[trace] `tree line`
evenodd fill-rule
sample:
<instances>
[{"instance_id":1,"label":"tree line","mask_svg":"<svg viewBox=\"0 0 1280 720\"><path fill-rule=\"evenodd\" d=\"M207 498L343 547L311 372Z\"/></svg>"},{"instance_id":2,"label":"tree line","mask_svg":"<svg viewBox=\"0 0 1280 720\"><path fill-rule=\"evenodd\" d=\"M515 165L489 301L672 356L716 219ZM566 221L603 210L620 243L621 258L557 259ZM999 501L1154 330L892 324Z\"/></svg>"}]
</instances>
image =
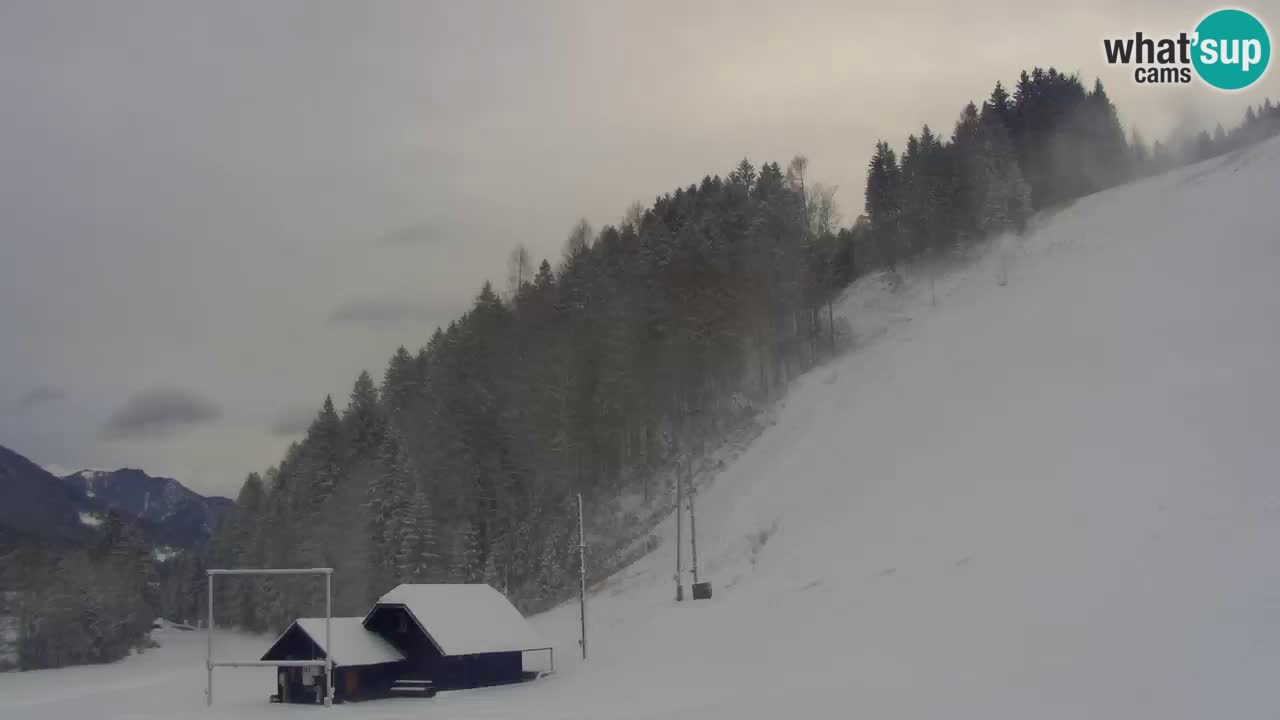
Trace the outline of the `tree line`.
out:
<instances>
[{"instance_id":1,"label":"tree line","mask_svg":"<svg viewBox=\"0 0 1280 720\"><path fill-rule=\"evenodd\" d=\"M1244 148L1280 134L1280 105L1274 105L1269 97L1258 107L1248 107L1239 126L1229 131L1225 130L1221 124L1217 125L1212 133L1202 129L1193 141L1188 141L1182 153L1184 158L1194 161L1199 161ZM1151 163L1161 169L1161 154L1158 147L1152 154Z\"/></svg>"},{"instance_id":2,"label":"tree line","mask_svg":"<svg viewBox=\"0 0 1280 720\"><path fill-rule=\"evenodd\" d=\"M331 566L337 569L336 613L358 613L397 582L489 582L527 611L545 608L566 597L574 580L573 498L581 492L596 505L632 493L647 502L669 495L669 485L654 486L660 471L713 445L838 344L831 302L858 274L895 267L925 253L951 251L1000 233L1021 232L1034 212L1198 158L1193 148L1151 150L1127 135L1100 81L1086 89L1077 76L1039 68L1021 74L1011 94L998 82L986 101L965 105L948 139L925 127L908 138L901 157L885 142L878 143L867 170L864 214L843 228L830 189L807 179L807 159L756 166L745 159L731 171L667 193L597 231L580 221L572 230L557 264L534 262L523 247L511 253L504 293L485 283L464 315L434 333L417 353L399 347L379 379L360 374L341 412L328 397L305 435L273 469L247 477L236 506L204 558L187 558L186 610L200 609L200 562L229 566ZM299 614L318 611L319 592L293 581L227 579L219 594L220 621L253 629L278 628ZM1261 139L1249 118L1231 137ZM1275 118L1269 102L1250 116ZM608 536L610 529L598 521L592 532Z\"/></svg>"},{"instance_id":3,"label":"tree line","mask_svg":"<svg viewBox=\"0 0 1280 720\"><path fill-rule=\"evenodd\" d=\"M1022 71L1011 95L999 81L981 106L971 101L962 110L949 138L940 138L928 125L908 137L900 157L888 142L878 141L868 167L864 214L850 231L841 231L840 240L861 251L862 267L895 268L898 263L927 253L952 251L1005 232L1022 233L1033 214L1118 184L1167 171L1252 145L1280 133L1280 107L1270 101L1248 108L1240 125L1232 130L1201 131L1197 136L1147 144L1136 127L1127 137L1117 111L1099 80L1088 90L1078 77L1051 68Z\"/></svg>"},{"instance_id":4,"label":"tree line","mask_svg":"<svg viewBox=\"0 0 1280 720\"><path fill-rule=\"evenodd\" d=\"M908 137L900 155L888 142L878 142L867 168L861 215L843 227L832 188L810 181L805 157L756 166L745 159L731 170L631 207L617 223L595 230L582 220L571 230L560 258L536 262L522 246L512 251L501 290L485 282L464 314L436 332L416 351L398 347L378 378L361 372L341 408L326 396L305 435L270 470L250 474L208 547L157 565L127 549L111 564L95 563L92 551L27 561L40 592L25 606L50 608L36 628L95 626L106 617L130 618L86 647L65 638L34 640L28 656L47 665L112 658L140 631L143 605L170 619L199 623L205 618L206 567L335 567L335 614L360 614L382 593L399 582L486 582L501 589L526 612L542 610L569 596L576 581L575 497L611 511L587 516L597 572L602 575L635 553L636 521L620 522L624 498L660 513L671 505L671 472L755 419L756 409L779 398L790 380L837 350L841 341L832 304L843 288L868 271L891 271L926 254L956 252L1000 233L1022 233L1034 213L1120 183L1248 145L1280 132L1280 111L1267 100L1233 130L1148 147L1136 131L1127 136L1101 82L1087 89L1077 76L1038 68L1022 73L1010 94L1000 82L982 103L967 103L947 138L926 127ZM278 630L297 616L323 614L319 579L222 577L216 589L217 623L255 630ZM109 608L86 588L99 584L121 588Z\"/></svg>"},{"instance_id":5,"label":"tree line","mask_svg":"<svg viewBox=\"0 0 1280 720\"><path fill-rule=\"evenodd\" d=\"M597 232L582 221L572 230L556 267L544 259L535 267L524 249L513 251L504 293L484 283L467 312L433 335L417 353L399 347L377 382L367 372L358 376L342 411L327 397L307 432L274 469L247 477L228 522L217 533L205 563L252 566L332 566L337 570L336 612L362 613L373 599L398 582L490 582L526 609L545 608L562 597L576 577L574 499L580 492L596 503L634 493L649 501L666 492L653 484L658 469L698 451L750 417L750 403L779 396L787 381L829 352L830 332L823 332L819 312L838 286L823 270L830 265L813 227L830 225L829 207L808 201L804 162L797 158L786 171L778 164L741 162L732 171L668 193ZM274 628L315 607L319 594L299 581L227 580L215 603L224 622L257 629ZM188 579L186 611L198 611L198 566L178 574Z\"/></svg>"},{"instance_id":6,"label":"tree line","mask_svg":"<svg viewBox=\"0 0 1280 720\"><path fill-rule=\"evenodd\" d=\"M8 654L16 667L25 670L114 661L149 645L148 635L159 607L157 565L136 521L113 511L105 518L100 538L90 547L78 548L25 544L0 550L0 597L0 616L7 618L12 636Z\"/></svg>"}]
</instances>

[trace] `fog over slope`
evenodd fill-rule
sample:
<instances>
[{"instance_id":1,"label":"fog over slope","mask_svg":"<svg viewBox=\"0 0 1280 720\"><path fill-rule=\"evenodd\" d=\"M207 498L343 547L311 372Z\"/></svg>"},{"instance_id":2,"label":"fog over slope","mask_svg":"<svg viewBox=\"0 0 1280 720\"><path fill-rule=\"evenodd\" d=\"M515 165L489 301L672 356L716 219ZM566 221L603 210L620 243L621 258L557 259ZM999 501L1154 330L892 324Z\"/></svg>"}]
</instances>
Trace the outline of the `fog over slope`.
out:
<instances>
[{"instance_id":1,"label":"fog over slope","mask_svg":"<svg viewBox=\"0 0 1280 720\"><path fill-rule=\"evenodd\" d=\"M589 600L590 661L576 661L577 607L571 603L534 620L557 650L558 674L525 686L442 694L433 701L381 701L331 710L350 717L393 718L433 713L456 718L762 718L852 715L881 718L1153 718L1260 717L1274 707L1274 670L1280 663L1280 576L1271 569L1280 531L1274 428L1280 427L1280 324L1280 256L1271 191L1280 181L1280 140L1078 201L1047 219L1015 249L1008 284L997 285L995 254L935 278L908 274L904 288L892 292L877 275L861 279L843 299L861 347L796 381L770 428L714 478L703 477L698 502L700 571L717 589L710 602L673 603L674 525L667 521L661 548L594 589ZM106 667L0 676L0 697L30 718L203 716L203 645L189 634L165 633L161 649ZM216 717L266 717L287 710L267 705L271 672L220 672ZM266 647L268 638L220 637L220 653L246 657Z\"/></svg>"}]
</instances>

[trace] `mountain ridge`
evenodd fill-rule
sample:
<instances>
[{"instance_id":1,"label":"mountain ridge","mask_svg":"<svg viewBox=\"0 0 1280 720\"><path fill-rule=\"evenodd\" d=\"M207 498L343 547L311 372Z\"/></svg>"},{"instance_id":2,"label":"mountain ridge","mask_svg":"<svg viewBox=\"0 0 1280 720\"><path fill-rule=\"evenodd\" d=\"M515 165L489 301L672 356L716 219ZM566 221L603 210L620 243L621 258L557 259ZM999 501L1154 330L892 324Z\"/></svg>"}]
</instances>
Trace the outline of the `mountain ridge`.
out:
<instances>
[{"instance_id":1,"label":"mountain ridge","mask_svg":"<svg viewBox=\"0 0 1280 720\"><path fill-rule=\"evenodd\" d=\"M107 513L114 511L137 520L151 545L158 547L190 548L207 542L218 521L234 504L233 500L219 496L202 496L173 478L153 476L138 468L124 468L109 471L84 469L59 477L13 450L0 445L0 492L11 500L0 508L0 542L51 542L57 544L79 544L91 542L97 535L97 528Z\"/></svg>"}]
</instances>

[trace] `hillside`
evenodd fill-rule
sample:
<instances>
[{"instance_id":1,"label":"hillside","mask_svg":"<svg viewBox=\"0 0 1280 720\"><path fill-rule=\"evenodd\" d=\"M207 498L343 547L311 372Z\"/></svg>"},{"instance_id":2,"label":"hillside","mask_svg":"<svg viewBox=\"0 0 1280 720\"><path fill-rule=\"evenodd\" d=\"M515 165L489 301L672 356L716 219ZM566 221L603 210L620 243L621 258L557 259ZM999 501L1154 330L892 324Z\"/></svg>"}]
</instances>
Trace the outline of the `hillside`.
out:
<instances>
[{"instance_id":1,"label":"hillside","mask_svg":"<svg viewBox=\"0 0 1280 720\"><path fill-rule=\"evenodd\" d=\"M188 548L207 540L219 517L233 506L234 502L228 498L200 496L172 478L151 476L139 469L125 468L113 471L85 470L67 476L61 479L81 497L95 499L106 507L140 519L150 528L155 543Z\"/></svg>"},{"instance_id":2,"label":"hillside","mask_svg":"<svg viewBox=\"0 0 1280 720\"><path fill-rule=\"evenodd\" d=\"M80 495L57 478L19 454L0 446L0 496L6 499L0 506L0 543L38 539L63 543L84 542L93 535L91 529L81 522L80 513L87 510Z\"/></svg>"},{"instance_id":3,"label":"hillside","mask_svg":"<svg viewBox=\"0 0 1280 720\"><path fill-rule=\"evenodd\" d=\"M148 542L157 547L188 548L207 541L218 519L235 504L227 498L200 496L172 478L153 477L140 470L126 468L114 471L83 470L60 479L16 452L0 446L0 496L7 499L0 507L0 543L33 541L60 544L84 544L98 537L97 529L108 512L115 511L136 519Z\"/></svg>"},{"instance_id":4,"label":"hillside","mask_svg":"<svg viewBox=\"0 0 1280 720\"><path fill-rule=\"evenodd\" d=\"M1007 285L996 283L999 252L934 278L910 275L899 291L874 275L858 282L843 299L858 348L794 382L771 427L715 478L704 478L698 500L699 570L717 589L711 602L673 603L674 525L664 523L662 547L594 589L589 602L590 661L576 661L577 606L570 603L535 620L557 650L558 674L527 686L444 694L432 701L383 701L333 710L344 717L565 718L736 718L821 717L1022 719L1263 717L1275 708L1272 676L1280 661L1280 576L1271 570L1280 532L1275 428L1280 426L1280 283L1280 243L1272 189L1280 184L1280 141L1080 200L1044 220L1028 238L1005 251L1013 258ZM157 717L203 714L203 648L198 639L170 634L156 653L108 667L0 677L0 695L30 718L72 718L89 713ZM220 672L217 717L275 717L286 709L266 705L270 672ZM227 635L219 651L247 656L270 641Z\"/></svg>"}]
</instances>

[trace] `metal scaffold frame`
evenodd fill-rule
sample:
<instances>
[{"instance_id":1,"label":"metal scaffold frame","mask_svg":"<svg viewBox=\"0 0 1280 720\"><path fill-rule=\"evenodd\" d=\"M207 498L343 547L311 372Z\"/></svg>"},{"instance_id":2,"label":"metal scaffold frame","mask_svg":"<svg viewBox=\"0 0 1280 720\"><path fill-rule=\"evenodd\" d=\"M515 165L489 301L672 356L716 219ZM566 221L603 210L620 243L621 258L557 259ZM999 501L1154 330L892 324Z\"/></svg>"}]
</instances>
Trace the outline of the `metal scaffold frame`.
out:
<instances>
[{"instance_id":1,"label":"metal scaffold frame","mask_svg":"<svg viewBox=\"0 0 1280 720\"><path fill-rule=\"evenodd\" d=\"M215 667L248 667L265 666L288 667L324 667L326 674L326 688L325 705L332 705L334 695L331 633L332 599L332 568L280 568L272 569L237 568L233 569L207 569L208 591L207 613L207 683L206 696L207 706L211 706L213 701L213 671ZM325 579L325 660L264 661L260 660L226 661L215 662L213 658L214 598L214 578L221 575L323 575Z\"/></svg>"}]
</instances>

